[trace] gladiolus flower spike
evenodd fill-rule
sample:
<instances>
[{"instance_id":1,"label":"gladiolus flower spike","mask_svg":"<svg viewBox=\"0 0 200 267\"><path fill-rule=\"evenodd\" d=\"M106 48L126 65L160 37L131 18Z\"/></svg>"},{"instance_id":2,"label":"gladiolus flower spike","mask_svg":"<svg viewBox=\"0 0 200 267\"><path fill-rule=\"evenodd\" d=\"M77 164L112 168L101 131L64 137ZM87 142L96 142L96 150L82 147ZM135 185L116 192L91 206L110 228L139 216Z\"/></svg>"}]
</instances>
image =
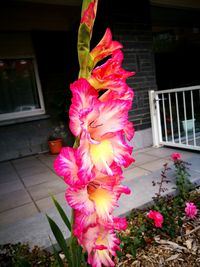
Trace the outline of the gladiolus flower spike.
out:
<instances>
[{"instance_id":1,"label":"gladiolus flower spike","mask_svg":"<svg viewBox=\"0 0 200 267\"><path fill-rule=\"evenodd\" d=\"M102 39L91 52L87 53L86 58L89 54L89 62L81 53L81 66L82 70L79 74L79 79L70 85L72 93L71 105L69 110L70 126L71 131L78 141L74 148L64 147L54 162L54 167L57 174L63 177L68 186L66 193L66 199L69 205L73 210L73 235L77 238L78 242L88 254L88 263L95 267L108 266L114 266L113 257L119 248L119 241L115 234L115 230L125 230L127 225L126 219L112 216L113 211L118 205L118 201L122 193L130 194L130 189L122 184L123 178L122 167L128 167L134 160L132 156L132 147L127 144L126 140L131 140L134 134L133 124L128 119L128 112L132 106L133 94L132 90L126 83L126 79L136 73L122 69L123 54L121 50L122 46L119 42L112 40L112 34L109 28L107 29ZM81 25L85 24L91 34L96 12L97 2L95 0L84 6L82 14ZM95 67L99 61L108 57L106 62L102 65ZM79 27L79 41L82 37ZM98 93L103 90L104 93Z\"/></svg>"}]
</instances>

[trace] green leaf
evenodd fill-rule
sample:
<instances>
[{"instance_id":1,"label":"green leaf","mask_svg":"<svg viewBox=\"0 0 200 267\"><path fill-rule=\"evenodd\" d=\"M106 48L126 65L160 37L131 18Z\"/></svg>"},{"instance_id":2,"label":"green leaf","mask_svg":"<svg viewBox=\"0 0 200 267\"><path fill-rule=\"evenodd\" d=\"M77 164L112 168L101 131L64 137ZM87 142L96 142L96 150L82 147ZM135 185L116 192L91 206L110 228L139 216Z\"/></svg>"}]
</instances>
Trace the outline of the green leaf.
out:
<instances>
[{"instance_id":1,"label":"green leaf","mask_svg":"<svg viewBox=\"0 0 200 267\"><path fill-rule=\"evenodd\" d=\"M47 215L46 215L52 231L60 247L65 255L65 256L68 261L70 267L71 265L71 256L69 250L68 252L68 248L66 240L65 240L63 235L57 224Z\"/></svg>"},{"instance_id":2,"label":"green leaf","mask_svg":"<svg viewBox=\"0 0 200 267\"><path fill-rule=\"evenodd\" d=\"M58 202L53 195L52 197L51 195L52 200L54 203L63 221L71 233L71 224L67 216L62 208Z\"/></svg>"},{"instance_id":3,"label":"green leaf","mask_svg":"<svg viewBox=\"0 0 200 267\"><path fill-rule=\"evenodd\" d=\"M58 264L60 267L64 267L64 264L58 252L53 244L51 239L49 235L49 238L51 242L53 248L54 254L56 258L56 260Z\"/></svg>"},{"instance_id":4,"label":"green leaf","mask_svg":"<svg viewBox=\"0 0 200 267\"><path fill-rule=\"evenodd\" d=\"M71 246L73 258L73 261L74 267L80 267L81 263L83 263L84 265L85 261L84 257L81 256L83 256L82 249L82 247L78 244L77 239L73 236L72 236L71 241Z\"/></svg>"}]
</instances>

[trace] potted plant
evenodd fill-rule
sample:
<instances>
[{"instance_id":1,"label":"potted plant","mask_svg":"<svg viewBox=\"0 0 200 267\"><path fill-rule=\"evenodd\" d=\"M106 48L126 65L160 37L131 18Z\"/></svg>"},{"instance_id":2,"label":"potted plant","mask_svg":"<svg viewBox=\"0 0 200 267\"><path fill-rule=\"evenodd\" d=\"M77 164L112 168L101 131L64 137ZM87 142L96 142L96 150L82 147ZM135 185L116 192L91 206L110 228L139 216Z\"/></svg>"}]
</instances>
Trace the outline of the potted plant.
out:
<instances>
[{"instance_id":1,"label":"potted plant","mask_svg":"<svg viewBox=\"0 0 200 267\"><path fill-rule=\"evenodd\" d=\"M65 126L61 123L58 125L53 127L53 128L48 139L48 143L49 149L51 154L58 154L60 151L62 147L64 140L64 139L66 135Z\"/></svg>"}]
</instances>

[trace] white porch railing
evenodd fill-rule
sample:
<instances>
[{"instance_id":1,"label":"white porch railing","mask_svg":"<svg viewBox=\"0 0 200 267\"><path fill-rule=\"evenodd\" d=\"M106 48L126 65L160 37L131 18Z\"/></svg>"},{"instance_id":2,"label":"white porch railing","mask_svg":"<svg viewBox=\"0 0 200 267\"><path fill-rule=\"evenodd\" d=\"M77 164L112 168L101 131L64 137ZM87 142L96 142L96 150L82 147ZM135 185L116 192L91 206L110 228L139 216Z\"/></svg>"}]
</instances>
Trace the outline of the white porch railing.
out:
<instances>
[{"instance_id":1,"label":"white porch railing","mask_svg":"<svg viewBox=\"0 0 200 267\"><path fill-rule=\"evenodd\" d=\"M171 89L160 91L149 91L149 95L151 118L152 126L153 142L154 146L166 145L169 146L187 148L200 151L200 85L198 86Z\"/></svg>"}]
</instances>

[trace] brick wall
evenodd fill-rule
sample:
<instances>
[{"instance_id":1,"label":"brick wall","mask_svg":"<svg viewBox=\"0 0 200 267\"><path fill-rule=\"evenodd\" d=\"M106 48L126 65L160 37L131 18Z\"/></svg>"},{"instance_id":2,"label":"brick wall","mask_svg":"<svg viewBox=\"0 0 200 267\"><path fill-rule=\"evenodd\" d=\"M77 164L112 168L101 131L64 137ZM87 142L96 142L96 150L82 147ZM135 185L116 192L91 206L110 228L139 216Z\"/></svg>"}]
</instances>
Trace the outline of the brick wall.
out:
<instances>
[{"instance_id":1,"label":"brick wall","mask_svg":"<svg viewBox=\"0 0 200 267\"><path fill-rule=\"evenodd\" d=\"M148 0L142 0L138 1L132 1L133 8L130 7L130 1L125 1L124 6L116 3L110 7L112 10L111 24L113 29L114 39L120 41L123 45L124 58L123 67L128 70L137 72L135 76L128 79L128 83L135 93L132 110L130 112L130 120L134 122L135 128L137 130L142 130L151 127L148 91L151 90L156 90L156 85L154 63L154 56L152 50L152 37L150 13L150 8Z\"/></svg>"}]
</instances>

